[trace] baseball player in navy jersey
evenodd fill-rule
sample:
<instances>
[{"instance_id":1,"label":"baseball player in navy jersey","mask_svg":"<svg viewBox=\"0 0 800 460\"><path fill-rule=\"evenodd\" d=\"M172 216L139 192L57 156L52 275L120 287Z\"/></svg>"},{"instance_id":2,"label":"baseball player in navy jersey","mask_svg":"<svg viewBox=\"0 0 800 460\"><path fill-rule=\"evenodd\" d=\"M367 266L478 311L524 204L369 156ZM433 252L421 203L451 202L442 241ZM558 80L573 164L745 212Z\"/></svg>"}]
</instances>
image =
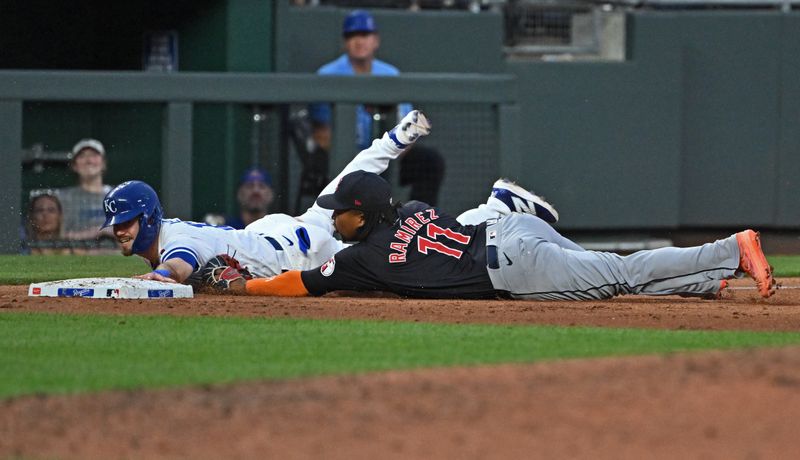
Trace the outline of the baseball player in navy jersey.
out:
<instances>
[{"instance_id":1,"label":"baseball player in navy jersey","mask_svg":"<svg viewBox=\"0 0 800 460\"><path fill-rule=\"evenodd\" d=\"M748 275L755 279L760 294L766 298L775 292L772 271L762 251L758 234L749 229L715 242L688 248L673 247L641 251L628 256L586 250L561 235L545 221L530 214L513 212L477 225L463 225L439 209L420 202L412 202L402 205L393 203L389 185L379 176L371 172L355 171L344 176L334 193L322 194L316 202L320 207L333 210L334 226L344 240L359 242L342 250L319 267L309 270L292 270L271 278L243 281L230 285L243 288L248 294L291 296L321 295L336 290L387 291L409 297L430 298L493 298L500 296L523 299L566 300L603 299L625 294L668 295L700 295L719 290L724 280Z\"/></svg>"}]
</instances>

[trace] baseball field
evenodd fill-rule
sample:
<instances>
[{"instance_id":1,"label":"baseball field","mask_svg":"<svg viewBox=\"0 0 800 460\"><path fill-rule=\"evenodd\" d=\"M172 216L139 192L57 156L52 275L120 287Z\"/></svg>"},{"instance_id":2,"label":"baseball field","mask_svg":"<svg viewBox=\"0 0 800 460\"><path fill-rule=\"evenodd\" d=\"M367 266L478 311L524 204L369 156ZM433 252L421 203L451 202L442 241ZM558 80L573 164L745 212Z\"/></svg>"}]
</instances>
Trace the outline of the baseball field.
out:
<instances>
[{"instance_id":1,"label":"baseball field","mask_svg":"<svg viewBox=\"0 0 800 460\"><path fill-rule=\"evenodd\" d=\"M128 300L27 297L29 282L86 277L127 276L148 270L140 259L117 257L0 257L0 332L0 458L502 458L794 458L800 446L795 423L800 413L800 256L769 256L781 287L773 298L761 299L748 279L734 281L721 300L630 296L607 301L574 302L414 300L386 296L346 295L293 299L200 295L193 299Z\"/></svg>"}]
</instances>

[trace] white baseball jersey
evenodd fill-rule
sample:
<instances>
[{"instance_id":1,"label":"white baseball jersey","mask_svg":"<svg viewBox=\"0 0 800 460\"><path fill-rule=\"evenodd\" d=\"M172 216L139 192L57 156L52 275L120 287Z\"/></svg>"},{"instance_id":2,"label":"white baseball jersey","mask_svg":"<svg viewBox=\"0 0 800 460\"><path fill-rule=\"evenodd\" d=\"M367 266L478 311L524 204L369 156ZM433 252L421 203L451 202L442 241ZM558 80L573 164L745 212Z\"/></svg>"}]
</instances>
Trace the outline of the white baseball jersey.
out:
<instances>
[{"instance_id":1,"label":"white baseball jersey","mask_svg":"<svg viewBox=\"0 0 800 460\"><path fill-rule=\"evenodd\" d=\"M318 267L323 264L345 246L342 242L333 237L332 232L328 229L300 221L296 218L285 214L270 214L248 225L244 230L256 233L270 242L277 241L282 248L278 254L282 270L306 270Z\"/></svg>"},{"instance_id":2,"label":"white baseball jersey","mask_svg":"<svg viewBox=\"0 0 800 460\"><path fill-rule=\"evenodd\" d=\"M266 277L273 276L287 270L306 270L321 265L342 248L342 243L334 238L331 233L312 225L304 225L293 217L283 214L272 214L253 223L244 230L236 230L226 226L214 226L202 223L172 219L163 219L159 238L160 258L161 262L174 258L179 258L190 264L196 270L202 267L212 258L220 254L227 254L234 257L256 277Z\"/></svg>"},{"instance_id":3,"label":"white baseball jersey","mask_svg":"<svg viewBox=\"0 0 800 460\"><path fill-rule=\"evenodd\" d=\"M195 271L202 267L212 258L221 254L228 254L234 257L256 277L270 277L287 270L308 270L321 266L346 245L333 237L332 211L320 208L316 203L298 218L283 214L270 214L252 223L243 230L238 230L225 226L213 226L208 224L174 219L163 219L159 235L160 262L177 257L190 264ZM381 139L376 139L371 146L358 154L331 183L327 185L321 194L333 193L341 177L355 170L363 170L379 174L386 170L389 162L403 151L385 134Z\"/></svg>"},{"instance_id":4,"label":"white baseball jersey","mask_svg":"<svg viewBox=\"0 0 800 460\"><path fill-rule=\"evenodd\" d=\"M179 258L190 264L195 271L201 268L212 258L220 254L227 254L233 256L255 276L264 277L273 276L280 273L282 264L276 249L262 236L255 233L224 226L214 226L203 223L163 218L159 235L159 256L162 263L170 259Z\"/></svg>"}]
</instances>

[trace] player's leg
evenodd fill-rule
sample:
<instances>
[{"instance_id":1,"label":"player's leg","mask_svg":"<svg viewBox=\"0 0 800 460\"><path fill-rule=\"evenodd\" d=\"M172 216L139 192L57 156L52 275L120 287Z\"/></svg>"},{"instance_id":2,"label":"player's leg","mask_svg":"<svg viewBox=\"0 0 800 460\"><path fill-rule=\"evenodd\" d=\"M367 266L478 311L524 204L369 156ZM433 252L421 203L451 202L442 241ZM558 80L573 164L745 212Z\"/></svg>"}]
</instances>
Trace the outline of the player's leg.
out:
<instances>
[{"instance_id":1,"label":"player's leg","mask_svg":"<svg viewBox=\"0 0 800 460\"><path fill-rule=\"evenodd\" d=\"M551 225L535 215L509 211L507 207L503 210L499 207L504 205L497 205L491 196L489 201L486 205L482 205L475 209L466 212L462 215L475 211L467 219L475 219L475 224L490 221L496 221L500 218L507 217L511 215L524 216L525 224L532 233L538 238L554 244L562 248L577 251L584 251L585 249L556 231ZM473 225L461 221L461 215L458 219L461 224L468 225Z\"/></svg>"},{"instance_id":2,"label":"player's leg","mask_svg":"<svg viewBox=\"0 0 800 460\"><path fill-rule=\"evenodd\" d=\"M394 128L372 143L368 148L363 150L351 160L345 168L321 191L320 196L334 192L342 177L351 172L359 170L380 174L386 170L390 161L395 159L406 149L414 143L417 139L430 133L430 124L424 114L416 109L406 115ZM315 225L333 232L333 227L331 217L332 211L320 208L315 202L305 213L297 218L308 224Z\"/></svg>"},{"instance_id":3,"label":"player's leg","mask_svg":"<svg viewBox=\"0 0 800 460\"><path fill-rule=\"evenodd\" d=\"M513 292L524 298L559 299L602 299L624 294L668 295L673 294L700 294L695 289L711 290L714 285L718 286L719 279L733 277L737 268L735 251L724 241L712 243L714 247L680 248L663 248L651 251L644 251L624 257L611 253L588 251L581 252L566 250L548 242L528 241L523 243L532 249L520 253L521 264L530 270L525 279L518 281L519 286Z\"/></svg>"},{"instance_id":4,"label":"player's leg","mask_svg":"<svg viewBox=\"0 0 800 460\"><path fill-rule=\"evenodd\" d=\"M677 294L686 294L688 287L697 288L691 283L686 282L686 277L677 277L673 278L663 277L657 270L664 271L661 265L671 263L684 271L695 269L698 274L709 275L710 280L716 281L748 275L755 280L760 294L766 298L773 295L775 282L772 276L772 271L761 248L759 235L751 230L745 230L722 240L693 248L665 248L664 255L657 251L645 251L629 256L632 260L635 256L645 261L632 261L635 267L649 267L655 272L642 279L641 289L638 293L648 294L654 290ZM721 258L724 251L735 254L735 271L728 276L715 276L712 271L699 272ZM640 269L639 273L646 272Z\"/></svg>"},{"instance_id":5,"label":"player's leg","mask_svg":"<svg viewBox=\"0 0 800 460\"><path fill-rule=\"evenodd\" d=\"M496 240L498 259L505 260L492 269L488 250L490 277L497 288L510 291L515 297L541 299L575 299L579 300L608 298L619 294L648 293L656 287L660 295L686 292L687 287L734 277L739 267L739 249L736 236L694 248L664 248L640 252L624 257L613 253L570 250L550 241L539 220L529 215L513 214L498 222ZM491 244L491 227L487 232L487 244Z\"/></svg>"},{"instance_id":6,"label":"player's leg","mask_svg":"<svg viewBox=\"0 0 800 460\"><path fill-rule=\"evenodd\" d=\"M712 300L721 298L722 292L728 285L728 280L710 280L705 282L682 287L679 293L670 288L662 289L659 282L652 282L643 288L640 294L657 296L666 295L678 295L682 297L694 297Z\"/></svg>"},{"instance_id":7,"label":"player's leg","mask_svg":"<svg viewBox=\"0 0 800 460\"><path fill-rule=\"evenodd\" d=\"M464 225L476 225L489 219L502 217L514 212L526 213L536 216L549 223L554 223L558 221L558 214L554 207L543 198L502 177L495 182L487 202L465 212L458 216L457 220Z\"/></svg>"}]
</instances>

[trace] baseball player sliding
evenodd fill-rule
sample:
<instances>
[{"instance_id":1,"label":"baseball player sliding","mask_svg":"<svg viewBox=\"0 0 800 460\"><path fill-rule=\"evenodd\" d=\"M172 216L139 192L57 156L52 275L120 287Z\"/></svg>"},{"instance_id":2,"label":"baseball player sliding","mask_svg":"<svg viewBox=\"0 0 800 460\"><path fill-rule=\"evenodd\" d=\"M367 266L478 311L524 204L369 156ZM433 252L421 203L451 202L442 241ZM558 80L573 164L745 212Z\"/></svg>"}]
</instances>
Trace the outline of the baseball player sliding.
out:
<instances>
[{"instance_id":1,"label":"baseball player sliding","mask_svg":"<svg viewBox=\"0 0 800 460\"><path fill-rule=\"evenodd\" d=\"M567 300L603 299L625 294L668 295L703 295L719 291L727 279L749 275L755 280L760 294L766 298L775 292L772 270L761 249L759 235L750 229L721 240L690 248L673 247L642 251L624 257L613 253L588 251L562 236L543 220L531 214L512 212L476 225L465 225L437 208L415 201L402 205L393 201L389 184L374 172L354 171L343 176L334 191L324 190L314 205L333 211L334 226L344 240L359 243L345 248L315 269L291 270L270 278L246 280L230 267L215 269L228 275L217 286L256 295L298 296L319 295L338 290L386 291L409 297L428 298L494 298L498 295L524 299Z\"/></svg>"},{"instance_id":2,"label":"baseball player sliding","mask_svg":"<svg viewBox=\"0 0 800 460\"><path fill-rule=\"evenodd\" d=\"M254 222L242 230L165 218L157 194L148 184L138 181L128 181L108 192L104 200L106 218L103 228L111 226L125 256L139 255L151 264L154 271L135 277L168 282L188 282L195 285L201 282L224 283L227 277L270 277L288 270L306 270L320 266L346 245L334 237L331 211L315 204L302 215L295 217L284 214L270 214ZM396 158L420 137L428 134L431 128L424 115L413 110L393 129L357 155L321 193L332 194L341 178L350 172L364 170L379 174L388 167L389 161ZM465 214L466 219L480 221L513 211L539 213L551 223L557 220L558 214L546 201L514 184L504 180L498 180L487 203ZM218 266L228 267L229 264L238 270L213 270ZM219 278L203 279L208 272L212 272Z\"/></svg>"}]
</instances>

